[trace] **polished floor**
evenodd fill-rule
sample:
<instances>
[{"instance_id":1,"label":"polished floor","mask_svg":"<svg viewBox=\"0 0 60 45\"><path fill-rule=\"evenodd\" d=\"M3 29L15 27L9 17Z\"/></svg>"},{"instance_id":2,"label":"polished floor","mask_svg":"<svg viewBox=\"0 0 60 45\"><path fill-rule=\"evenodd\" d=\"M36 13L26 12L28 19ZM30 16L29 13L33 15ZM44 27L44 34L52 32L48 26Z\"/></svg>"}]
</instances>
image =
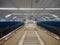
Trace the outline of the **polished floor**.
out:
<instances>
[{"instance_id":1,"label":"polished floor","mask_svg":"<svg viewBox=\"0 0 60 45\"><path fill-rule=\"evenodd\" d=\"M51 36L46 33L43 28L39 27L38 28L36 24L26 24L25 26L17 31L16 32L14 35L13 37L12 35L12 37L2 44L3 45L60 45L60 41L58 40L57 40Z\"/></svg>"}]
</instances>

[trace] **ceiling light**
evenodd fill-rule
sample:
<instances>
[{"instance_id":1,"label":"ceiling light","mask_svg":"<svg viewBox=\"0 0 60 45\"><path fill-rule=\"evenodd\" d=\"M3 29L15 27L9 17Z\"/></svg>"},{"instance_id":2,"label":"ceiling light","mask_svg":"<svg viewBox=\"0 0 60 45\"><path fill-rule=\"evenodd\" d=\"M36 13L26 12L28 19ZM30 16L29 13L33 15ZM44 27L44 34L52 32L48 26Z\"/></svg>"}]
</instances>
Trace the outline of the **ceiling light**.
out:
<instances>
[{"instance_id":1,"label":"ceiling light","mask_svg":"<svg viewBox=\"0 0 60 45\"><path fill-rule=\"evenodd\" d=\"M54 15L51 15L54 17L59 20L60 18L58 16Z\"/></svg>"},{"instance_id":2,"label":"ceiling light","mask_svg":"<svg viewBox=\"0 0 60 45\"><path fill-rule=\"evenodd\" d=\"M56 17L57 17L59 16L53 15L51 16Z\"/></svg>"},{"instance_id":3,"label":"ceiling light","mask_svg":"<svg viewBox=\"0 0 60 45\"><path fill-rule=\"evenodd\" d=\"M60 10L60 8L0 8L0 10Z\"/></svg>"},{"instance_id":4,"label":"ceiling light","mask_svg":"<svg viewBox=\"0 0 60 45\"><path fill-rule=\"evenodd\" d=\"M41 18L45 21L47 20L45 18Z\"/></svg>"},{"instance_id":5,"label":"ceiling light","mask_svg":"<svg viewBox=\"0 0 60 45\"><path fill-rule=\"evenodd\" d=\"M49 19L49 17L44 17L47 18Z\"/></svg>"},{"instance_id":6,"label":"ceiling light","mask_svg":"<svg viewBox=\"0 0 60 45\"><path fill-rule=\"evenodd\" d=\"M14 17L12 18L15 19L18 17L16 16Z\"/></svg>"},{"instance_id":7,"label":"ceiling light","mask_svg":"<svg viewBox=\"0 0 60 45\"><path fill-rule=\"evenodd\" d=\"M4 17L7 18L11 16L11 14L9 14Z\"/></svg>"}]
</instances>

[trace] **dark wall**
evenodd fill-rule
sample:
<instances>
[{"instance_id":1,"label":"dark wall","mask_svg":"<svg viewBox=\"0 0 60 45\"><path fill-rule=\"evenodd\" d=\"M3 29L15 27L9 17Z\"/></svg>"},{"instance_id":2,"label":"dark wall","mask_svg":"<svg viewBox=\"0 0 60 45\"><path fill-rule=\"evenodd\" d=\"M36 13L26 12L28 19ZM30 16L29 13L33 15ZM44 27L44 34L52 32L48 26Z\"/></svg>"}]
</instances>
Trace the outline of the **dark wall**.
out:
<instances>
[{"instance_id":1,"label":"dark wall","mask_svg":"<svg viewBox=\"0 0 60 45\"><path fill-rule=\"evenodd\" d=\"M19 21L20 22L14 21L6 21L4 22L0 22L0 38L14 30L19 27L25 24L23 23L25 22Z\"/></svg>"},{"instance_id":2,"label":"dark wall","mask_svg":"<svg viewBox=\"0 0 60 45\"><path fill-rule=\"evenodd\" d=\"M39 26L41 26L47 29L47 30L60 36L60 21L38 21L37 24Z\"/></svg>"}]
</instances>

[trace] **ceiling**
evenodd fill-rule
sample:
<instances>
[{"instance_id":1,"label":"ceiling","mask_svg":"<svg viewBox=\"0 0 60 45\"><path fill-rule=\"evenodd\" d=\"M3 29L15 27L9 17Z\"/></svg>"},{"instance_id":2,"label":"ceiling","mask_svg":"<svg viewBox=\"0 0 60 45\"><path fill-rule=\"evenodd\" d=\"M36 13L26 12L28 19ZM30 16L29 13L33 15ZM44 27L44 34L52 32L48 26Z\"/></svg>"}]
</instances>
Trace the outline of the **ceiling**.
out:
<instances>
[{"instance_id":1,"label":"ceiling","mask_svg":"<svg viewBox=\"0 0 60 45\"><path fill-rule=\"evenodd\" d=\"M60 8L60 0L0 0L0 8ZM54 14L60 17L60 10L31 10L33 11L29 10L0 10L0 18L5 18L6 15L13 13L22 13L22 14L26 13L31 15L32 13L35 14L40 15L38 14L45 13L49 13ZM53 17L51 16L47 15L49 16L47 17ZM14 16L9 17L12 18ZM3 16L2 17L2 15L3 15ZM19 16L18 15L18 17L19 17ZM43 17L43 16L42 15L42 17Z\"/></svg>"},{"instance_id":2,"label":"ceiling","mask_svg":"<svg viewBox=\"0 0 60 45\"><path fill-rule=\"evenodd\" d=\"M60 6L60 0L0 0L0 7L7 7L11 8L11 7L24 8L55 8L59 7L60 8L59 4Z\"/></svg>"}]
</instances>

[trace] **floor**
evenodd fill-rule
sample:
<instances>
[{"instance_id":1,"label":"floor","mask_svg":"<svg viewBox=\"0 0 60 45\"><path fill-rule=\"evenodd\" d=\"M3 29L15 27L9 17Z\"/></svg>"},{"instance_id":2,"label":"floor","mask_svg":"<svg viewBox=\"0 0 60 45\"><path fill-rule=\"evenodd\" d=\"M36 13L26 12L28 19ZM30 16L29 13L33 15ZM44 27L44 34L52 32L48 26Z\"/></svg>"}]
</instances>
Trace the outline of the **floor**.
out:
<instances>
[{"instance_id":1,"label":"floor","mask_svg":"<svg viewBox=\"0 0 60 45\"><path fill-rule=\"evenodd\" d=\"M23 28L18 30L15 35L5 42L3 45L60 45L60 41L58 40L57 40L46 33L45 33L43 28L40 27L39 29L35 24L26 24Z\"/></svg>"}]
</instances>

